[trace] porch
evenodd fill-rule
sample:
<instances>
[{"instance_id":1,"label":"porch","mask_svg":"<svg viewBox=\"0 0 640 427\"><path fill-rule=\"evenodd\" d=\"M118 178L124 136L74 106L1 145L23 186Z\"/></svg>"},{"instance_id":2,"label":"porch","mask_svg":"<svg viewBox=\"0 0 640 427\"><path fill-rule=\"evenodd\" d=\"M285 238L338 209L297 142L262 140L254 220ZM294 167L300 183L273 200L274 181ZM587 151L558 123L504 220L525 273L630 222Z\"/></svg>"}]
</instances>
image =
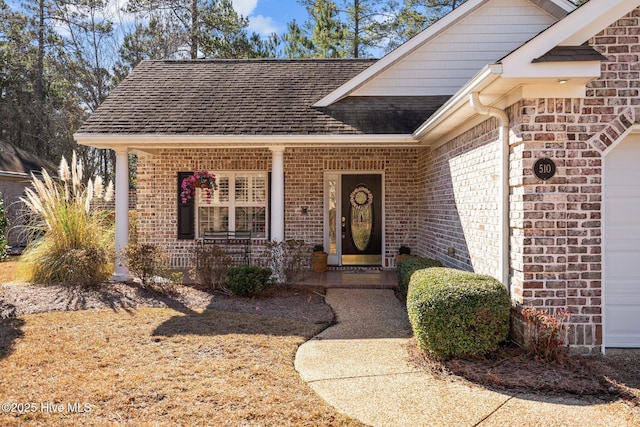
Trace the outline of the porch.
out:
<instances>
[{"instance_id":1,"label":"porch","mask_svg":"<svg viewBox=\"0 0 640 427\"><path fill-rule=\"evenodd\" d=\"M327 288L358 288L381 289L393 289L397 287L397 274L396 270L387 270L355 267L351 268L329 269L327 272L319 273L311 271L307 272L307 277L295 285L302 286L317 286Z\"/></svg>"},{"instance_id":2,"label":"porch","mask_svg":"<svg viewBox=\"0 0 640 427\"><path fill-rule=\"evenodd\" d=\"M341 288L366 289L393 289L397 288L397 273L395 269L391 270L386 270L363 267L355 267L351 268L330 268L326 273L318 273L310 270L306 271L303 279L291 285L304 287ZM183 272L184 284L194 284L187 269L176 269L172 271Z\"/></svg>"}]
</instances>

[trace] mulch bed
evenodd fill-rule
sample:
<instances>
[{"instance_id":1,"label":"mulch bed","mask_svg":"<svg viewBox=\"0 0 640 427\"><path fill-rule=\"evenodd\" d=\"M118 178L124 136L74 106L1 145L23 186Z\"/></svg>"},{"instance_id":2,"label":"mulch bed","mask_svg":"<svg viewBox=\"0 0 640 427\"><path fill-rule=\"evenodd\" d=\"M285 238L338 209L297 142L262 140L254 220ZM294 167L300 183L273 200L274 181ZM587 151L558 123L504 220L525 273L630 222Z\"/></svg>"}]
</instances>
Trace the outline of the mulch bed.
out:
<instances>
[{"instance_id":1,"label":"mulch bed","mask_svg":"<svg viewBox=\"0 0 640 427\"><path fill-rule=\"evenodd\" d=\"M150 307L182 309L214 309L214 310L267 315L318 324L330 324L333 320L333 311L324 301L324 291L320 288L303 288L277 287L266 291L257 298L243 298L230 296L218 290L207 290L185 285L173 285L168 292L160 292L132 283L106 283L96 287L85 288L66 285L45 285L15 284L0 284L0 318L56 311L70 311L100 309L131 310L141 307Z\"/></svg>"},{"instance_id":2,"label":"mulch bed","mask_svg":"<svg viewBox=\"0 0 640 427\"><path fill-rule=\"evenodd\" d=\"M486 387L526 393L538 393L548 395L562 395L589 396L607 401L621 399L625 400L632 406L640 408L640 351L611 351L606 357L598 356L591 357L566 354L558 361L551 363L536 359L524 349L514 346L506 346L483 358L456 358L446 361L439 361L423 352L412 341L409 350L412 361L418 366L440 378L466 381Z\"/></svg>"}]
</instances>

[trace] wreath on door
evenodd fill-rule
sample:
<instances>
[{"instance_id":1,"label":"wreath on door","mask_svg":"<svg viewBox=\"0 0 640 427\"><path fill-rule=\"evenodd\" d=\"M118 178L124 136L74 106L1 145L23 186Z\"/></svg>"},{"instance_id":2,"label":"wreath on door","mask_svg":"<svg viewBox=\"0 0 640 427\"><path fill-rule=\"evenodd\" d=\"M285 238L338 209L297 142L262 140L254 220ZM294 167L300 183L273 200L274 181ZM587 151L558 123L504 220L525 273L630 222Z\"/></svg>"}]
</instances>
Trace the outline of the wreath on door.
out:
<instances>
[{"instance_id":1,"label":"wreath on door","mask_svg":"<svg viewBox=\"0 0 640 427\"><path fill-rule=\"evenodd\" d=\"M357 186L351 193L349 198L351 203L352 207L359 210L363 210L369 207L373 202L373 195L371 191L367 187L363 186Z\"/></svg>"}]
</instances>

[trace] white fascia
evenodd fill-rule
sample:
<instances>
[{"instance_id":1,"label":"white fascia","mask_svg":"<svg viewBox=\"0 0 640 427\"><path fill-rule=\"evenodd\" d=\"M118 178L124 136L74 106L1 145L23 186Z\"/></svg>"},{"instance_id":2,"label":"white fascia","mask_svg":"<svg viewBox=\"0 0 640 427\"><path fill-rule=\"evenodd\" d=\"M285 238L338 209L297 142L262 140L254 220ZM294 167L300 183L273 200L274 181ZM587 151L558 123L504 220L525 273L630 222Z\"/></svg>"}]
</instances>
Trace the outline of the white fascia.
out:
<instances>
[{"instance_id":1,"label":"white fascia","mask_svg":"<svg viewBox=\"0 0 640 427\"><path fill-rule=\"evenodd\" d=\"M163 134L116 134L75 133L74 138L79 144L104 149L115 149L124 147L145 152L162 149L191 148L268 148L274 146L279 146L295 148L300 147L312 147L317 148L330 147L334 148L341 147L347 148L358 147L390 147L399 148L417 146L417 141L409 134L345 135L185 135Z\"/></svg>"},{"instance_id":2,"label":"white fascia","mask_svg":"<svg viewBox=\"0 0 640 427\"><path fill-rule=\"evenodd\" d=\"M451 114L461 108L469 104L469 95L474 92L479 92L492 82L499 78L502 71L501 64L491 64L486 66L473 78L454 95L412 134L414 139L420 140L426 136L430 131L448 119Z\"/></svg>"},{"instance_id":3,"label":"white fascia","mask_svg":"<svg viewBox=\"0 0 640 427\"><path fill-rule=\"evenodd\" d=\"M639 6L640 0L591 0L502 59L503 69L503 77L508 78L534 77L555 77L559 78L571 76L571 73L587 73L575 75L575 77L595 77L600 76L599 61L593 61L586 65L582 64L578 67L565 63L530 63L533 59L541 57L556 46L579 46Z\"/></svg>"},{"instance_id":4,"label":"white fascia","mask_svg":"<svg viewBox=\"0 0 640 427\"><path fill-rule=\"evenodd\" d=\"M348 95L420 47L432 38L438 35L456 22L464 17L489 0L469 0L405 43L376 62L371 66L314 104L314 107L325 107L329 106Z\"/></svg>"}]
</instances>

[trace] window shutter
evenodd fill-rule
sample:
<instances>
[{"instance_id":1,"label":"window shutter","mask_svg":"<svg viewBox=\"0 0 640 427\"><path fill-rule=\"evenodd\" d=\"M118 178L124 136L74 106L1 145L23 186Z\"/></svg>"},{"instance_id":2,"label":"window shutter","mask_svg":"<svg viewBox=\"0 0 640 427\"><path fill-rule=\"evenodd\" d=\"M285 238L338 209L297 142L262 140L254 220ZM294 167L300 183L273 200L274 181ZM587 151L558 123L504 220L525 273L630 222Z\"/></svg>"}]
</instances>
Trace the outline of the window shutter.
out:
<instances>
[{"instance_id":1,"label":"window shutter","mask_svg":"<svg viewBox=\"0 0 640 427\"><path fill-rule=\"evenodd\" d=\"M178 172L177 177L177 204L178 208L177 217L177 238L180 240L193 240L195 237L195 197L193 197L185 203L183 205L181 198L181 184L184 178L185 178L194 174L191 172Z\"/></svg>"}]
</instances>

